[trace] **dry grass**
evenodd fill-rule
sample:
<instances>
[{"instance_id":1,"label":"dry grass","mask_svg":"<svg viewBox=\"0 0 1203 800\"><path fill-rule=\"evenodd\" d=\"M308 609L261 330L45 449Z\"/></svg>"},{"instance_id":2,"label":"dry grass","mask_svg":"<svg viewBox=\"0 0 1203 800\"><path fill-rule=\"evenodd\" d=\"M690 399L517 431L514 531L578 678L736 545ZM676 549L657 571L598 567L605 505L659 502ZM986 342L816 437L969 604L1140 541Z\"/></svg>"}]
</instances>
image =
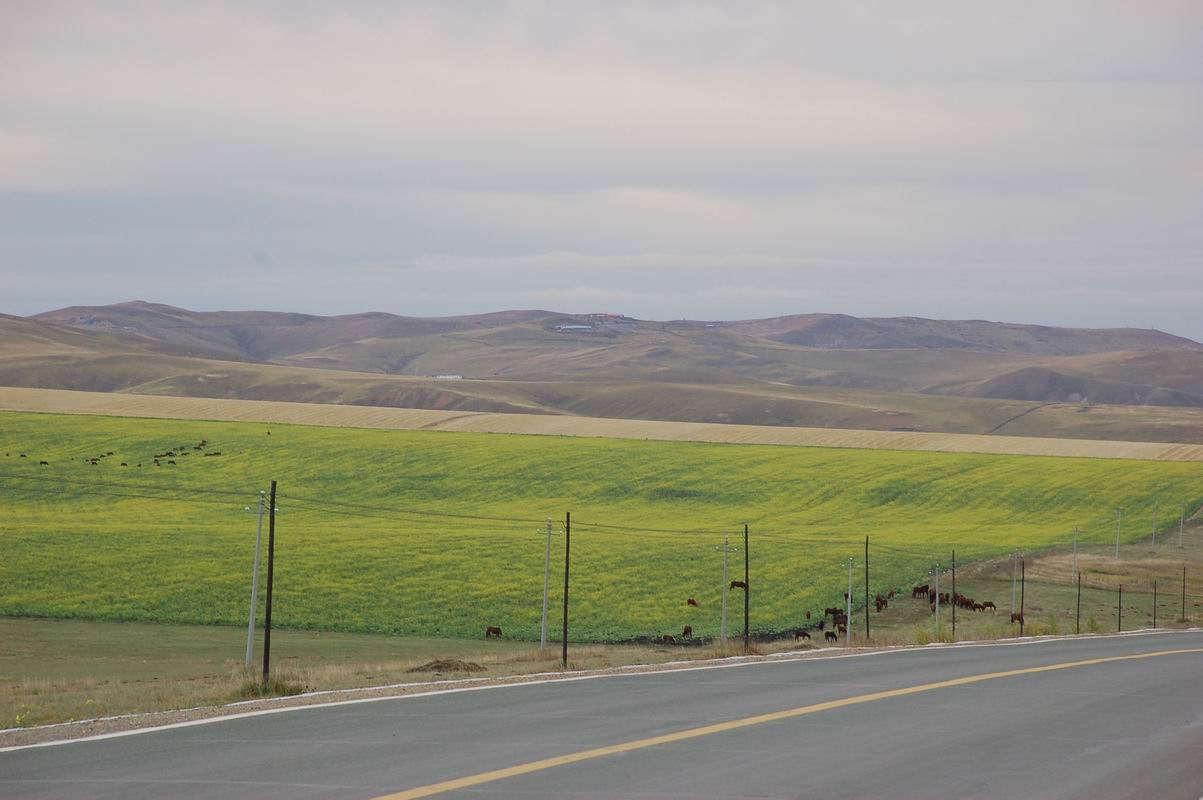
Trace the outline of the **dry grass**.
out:
<instances>
[{"instance_id":1,"label":"dry grass","mask_svg":"<svg viewBox=\"0 0 1203 800\"><path fill-rule=\"evenodd\" d=\"M432 430L750 444L767 444L843 448L1108 458L1171 461L1203 461L1203 445L895 431L879 431L613 419L539 414L515 414L365 407L271 401L211 399L0 387L0 410L179 419L264 422L341 427Z\"/></svg>"}]
</instances>

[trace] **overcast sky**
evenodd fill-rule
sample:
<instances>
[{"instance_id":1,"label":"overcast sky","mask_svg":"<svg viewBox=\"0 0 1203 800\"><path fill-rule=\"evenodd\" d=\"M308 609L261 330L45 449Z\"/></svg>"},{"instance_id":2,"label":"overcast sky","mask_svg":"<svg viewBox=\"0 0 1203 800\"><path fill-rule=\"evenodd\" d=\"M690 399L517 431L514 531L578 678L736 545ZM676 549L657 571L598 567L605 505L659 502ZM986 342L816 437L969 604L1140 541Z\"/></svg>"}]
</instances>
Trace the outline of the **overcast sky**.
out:
<instances>
[{"instance_id":1,"label":"overcast sky","mask_svg":"<svg viewBox=\"0 0 1203 800\"><path fill-rule=\"evenodd\" d=\"M431 316L512 308L621 312L647 318L742 318L817 311L1151 328L1203 339L1203 4L1197 2L1055 2L515 3L106 3L0 0L0 312L26 314L62 306L145 299L205 310L254 308L329 313L375 310Z\"/></svg>"}]
</instances>

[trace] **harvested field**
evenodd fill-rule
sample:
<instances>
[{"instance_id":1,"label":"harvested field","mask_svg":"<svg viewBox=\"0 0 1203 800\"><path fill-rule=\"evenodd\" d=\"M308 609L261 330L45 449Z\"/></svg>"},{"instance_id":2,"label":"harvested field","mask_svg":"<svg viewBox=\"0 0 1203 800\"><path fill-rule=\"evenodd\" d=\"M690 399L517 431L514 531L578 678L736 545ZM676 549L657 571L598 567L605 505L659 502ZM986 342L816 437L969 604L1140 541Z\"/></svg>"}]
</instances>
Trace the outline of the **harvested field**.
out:
<instances>
[{"instance_id":1,"label":"harvested field","mask_svg":"<svg viewBox=\"0 0 1203 800\"><path fill-rule=\"evenodd\" d=\"M897 431L873 431L611 419L570 416L402 409L285 402L154 396L0 387L0 410L175 419L279 423L341 427L412 430L432 430L723 443L762 444L888 450L1055 456L1166 461L1203 461L1203 445L1147 442L1132 442Z\"/></svg>"}]
</instances>

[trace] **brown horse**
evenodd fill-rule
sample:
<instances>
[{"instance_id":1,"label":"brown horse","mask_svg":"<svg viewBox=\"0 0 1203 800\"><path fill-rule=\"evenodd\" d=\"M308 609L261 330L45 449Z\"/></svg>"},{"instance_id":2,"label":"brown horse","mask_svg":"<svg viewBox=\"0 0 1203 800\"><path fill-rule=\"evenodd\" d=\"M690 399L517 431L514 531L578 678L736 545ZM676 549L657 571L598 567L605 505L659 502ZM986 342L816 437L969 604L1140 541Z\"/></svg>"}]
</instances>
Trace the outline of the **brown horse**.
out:
<instances>
[{"instance_id":1,"label":"brown horse","mask_svg":"<svg viewBox=\"0 0 1203 800\"><path fill-rule=\"evenodd\" d=\"M675 645L676 641L674 637L670 635L664 635L661 640L663 644L670 645Z\"/></svg>"},{"instance_id":2,"label":"brown horse","mask_svg":"<svg viewBox=\"0 0 1203 800\"><path fill-rule=\"evenodd\" d=\"M689 639L693 638L693 633L691 625L686 625L682 632L682 638Z\"/></svg>"},{"instance_id":3,"label":"brown horse","mask_svg":"<svg viewBox=\"0 0 1203 800\"><path fill-rule=\"evenodd\" d=\"M1010 614L1010 623L1018 623L1022 625L1024 622L1024 618L1022 613L1016 612Z\"/></svg>"},{"instance_id":4,"label":"brown horse","mask_svg":"<svg viewBox=\"0 0 1203 800\"><path fill-rule=\"evenodd\" d=\"M736 580L732 580L729 587L731 589L740 589L747 590L747 585L744 581Z\"/></svg>"},{"instance_id":5,"label":"brown horse","mask_svg":"<svg viewBox=\"0 0 1203 800\"><path fill-rule=\"evenodd\" d=\"M502 629L497 626L487 626L485 636L487 638L502 638Z\"/></svg>"},{"instance_id":6,"label":"brown horse","mask_svg":"<svg viewBox=\"0 0 1203 800\"><path fill-rule=\"evenodd\" d=\"M797 630L795 633L795 641L806 640L810 640L811 638L810 634L805 630Z\"/></svg>"},{"instance_id":7,"label":"brown horse","mask_svg":"<svg viewBox=\"0 0 1203 800\"><path fill-rule=\"evenodd\" d=\"M693 598L688 598L686 602L687 602L687 606L695 607L699 607L699 604L697 600Z\"/></svg>"},{"instance_id":8,"label":"brown horse","mask_svg":"<svg viewBox=\"0 0 1203 800\"><path fill-rule=\"evenodd\" d=\"M838 635L833 631L825 631L825 640L829 642L833 642L838 641Z\"/></svg>"},{"instance_id":9,"label":"brown horse","mask_svg":"<svg viewBox=\"0 0 1203 800\"><path fill-rule=\"evenodd\" d=\"M992 611L992 612L997 610L995 604L991 601L985 601L982 603L983 609L988 609Z\"/></svg>"}]
</instances>

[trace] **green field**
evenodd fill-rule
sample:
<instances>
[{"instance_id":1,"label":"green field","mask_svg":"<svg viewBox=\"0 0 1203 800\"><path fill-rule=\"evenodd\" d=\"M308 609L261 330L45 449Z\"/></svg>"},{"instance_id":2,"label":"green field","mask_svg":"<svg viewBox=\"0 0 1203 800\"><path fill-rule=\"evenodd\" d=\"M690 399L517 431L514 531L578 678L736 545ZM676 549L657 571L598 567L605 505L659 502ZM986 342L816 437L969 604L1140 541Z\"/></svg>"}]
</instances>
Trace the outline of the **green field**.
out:
<instances>
[{"instance_id":1,"label":"green field","mask_svg":"<svg viewBox=\"0 0 1203 800\"><path fill-rule=\"evenodd\" d=\"M871 536L873 592L914 582L955 546L961 562L1020 549L1032 550L1068 541L1077 525L1086 541L1114 541L1113 508L1126 508L1124 539L1147 536L1156 497L1163 527L1177 523L1180 499L1195 509L1203 499L1200 464L760 446L283 426L226 423L0 413L0 517L5 547L0 566L0 615L245 625L256 520L244 510L274 477L280 488L274 621L289 628L478 638L486 625L500 625L508 638L538 638L544 552L543 519L554 517L551 629L559 629L565 511L572 511L572 639L600 641L676 633L687 623L702 637L718 631L724 531L738 544L745 520L751 525L752 628L765 632L789 629L808 611L841 602L848 557L856 557L856 594L861 592L863 536ZM172 466L153 467L152 457L168 450L190 453ZM742 553L732 556L732 577L742 577ZM215 457L189 449L203 439ZM112 451L94 467L83 459Z\"/></svg>"}]
</instances>

